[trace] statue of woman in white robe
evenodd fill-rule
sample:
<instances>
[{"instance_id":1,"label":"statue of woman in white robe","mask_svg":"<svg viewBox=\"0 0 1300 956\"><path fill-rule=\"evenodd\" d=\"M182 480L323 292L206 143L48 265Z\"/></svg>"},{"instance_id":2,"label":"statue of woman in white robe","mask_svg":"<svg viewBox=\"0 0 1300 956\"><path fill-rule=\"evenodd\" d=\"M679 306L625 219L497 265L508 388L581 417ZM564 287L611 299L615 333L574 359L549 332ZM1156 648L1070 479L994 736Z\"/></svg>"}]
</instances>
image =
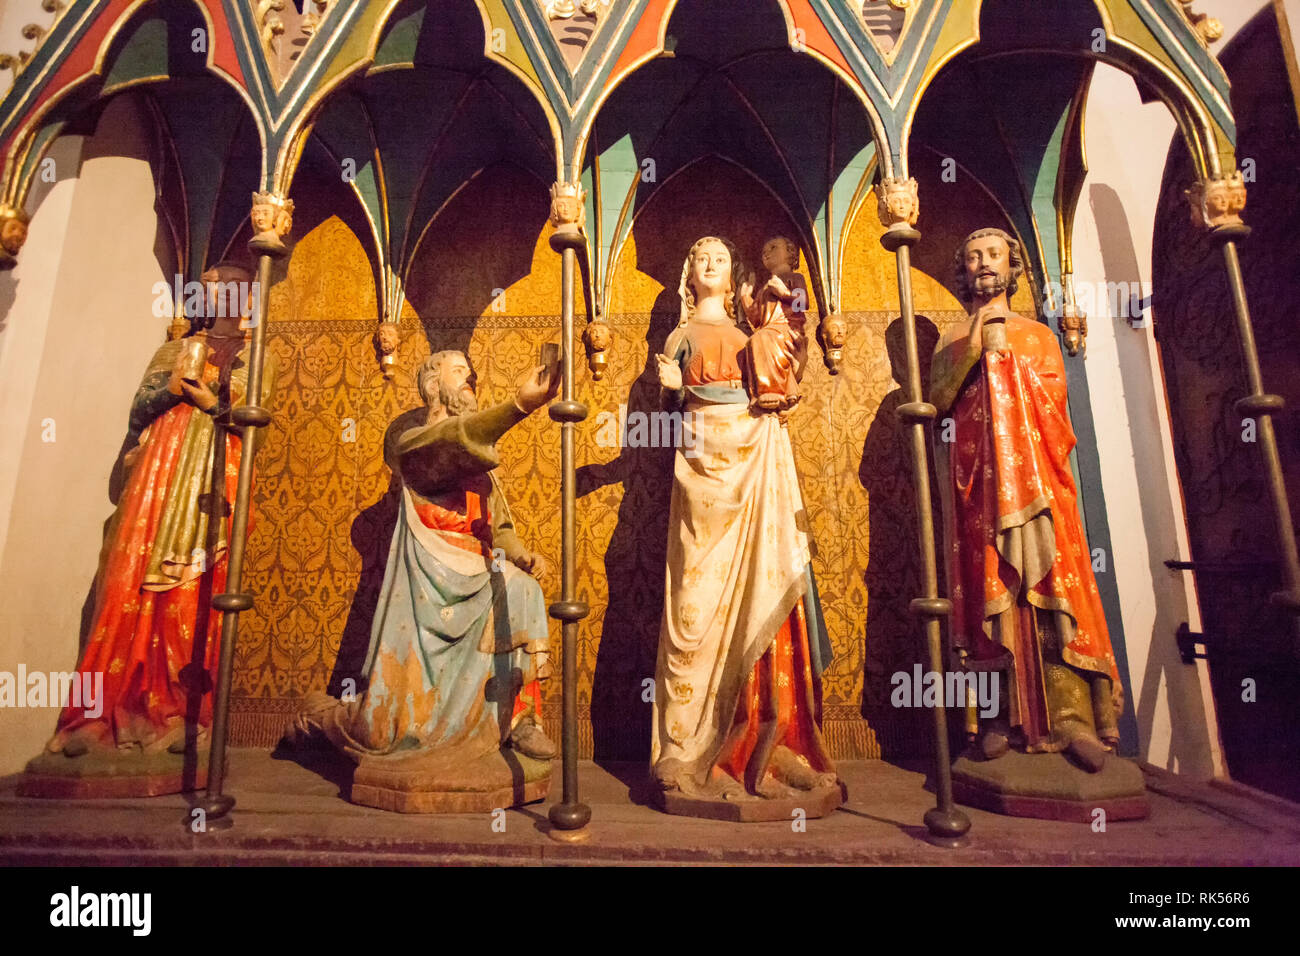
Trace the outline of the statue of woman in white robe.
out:
<instances>
[{"instance_id":1,"label":"statue of woman in white robe","mask_svg":"<svg viewBox=\"0 0 1300 956\"><path fill-rule=\"evenodd\" d=\"M682 409L681 443L676 453L670 512L665 600L656 670L651 762L660 805L672 812L718 816L717 803L741 805L799 799L810 816L831 811L843 795L822 737L820 674L830 655L810 567L808 524L799 489L784 413L751 406L742 375L748 338L735 321L734 248L724 240L706 236L692 246L681 276L682 318L657 361L666 406ZM757 820L752 808L725 816Z\"/></svg>"}]
</instances>

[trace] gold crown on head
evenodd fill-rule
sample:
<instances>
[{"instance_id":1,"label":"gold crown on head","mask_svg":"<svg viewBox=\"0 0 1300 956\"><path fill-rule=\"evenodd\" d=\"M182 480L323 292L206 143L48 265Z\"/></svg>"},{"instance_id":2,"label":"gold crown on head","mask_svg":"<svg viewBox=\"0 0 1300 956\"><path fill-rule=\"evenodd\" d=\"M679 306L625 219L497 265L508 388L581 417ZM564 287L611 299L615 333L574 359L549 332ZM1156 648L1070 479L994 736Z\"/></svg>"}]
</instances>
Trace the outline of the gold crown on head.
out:
<instances>
[{"instance_id":1,"label":"gold crown on head","mask_svg":"<svg viewBox=\"0 0 1300 956\"><path fill-rule=\"evenodd\" d=\"M271 205L278 208L282 208L291 213L293 212L294 204L291 199L283 198L272 192L269 191L253 192L252 197L252 205Z\"/></svg>"}]
</instances>

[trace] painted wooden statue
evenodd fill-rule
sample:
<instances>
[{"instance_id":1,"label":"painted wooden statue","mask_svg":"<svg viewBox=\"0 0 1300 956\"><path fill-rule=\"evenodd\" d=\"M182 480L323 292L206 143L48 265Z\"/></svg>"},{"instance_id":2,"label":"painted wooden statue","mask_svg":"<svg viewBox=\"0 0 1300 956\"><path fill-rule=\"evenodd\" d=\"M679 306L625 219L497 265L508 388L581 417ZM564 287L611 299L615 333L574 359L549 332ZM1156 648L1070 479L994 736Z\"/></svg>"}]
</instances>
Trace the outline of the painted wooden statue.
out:
<instances>
[{"instance_id":1,"label":"painted wooden statue","mask_svg":"<svg viewBox=\"0 0 1300 956\"><path fill-rule=\"evenodd\" d=\"M554 395L560 380L543 365L524 376L512 398L481 411L477 406L474 374L463 352L444 350L424 361L416 380L427 409L421 424L390 432L389 462L402 481L398 518L373 625L365 670L367 685L360 698L338 700L319 694L310 697L288 732L293 742L319 732L358 763L351 791L352 801L406 812L473 812L520 804L545 797L555 747L542 731L540 679L549 676L547 611L541 588L531 574L541 573L546 563L521 543L494 471L499 462L496 445L503 435Z\"/></svg>"},{"instance_id":2,"label":"painted wooden statue","mask_svg":"<svg viewBox=\"0 0 1300 956\"><path fill-rule=\"evenodd\" d=\"M807 357L805 325L808 294L806 283L798 273L799 248L789 239L777 236L763 244L762 257L766 276L756 295L750 282L741 285L740 298L745 316L753 330L743 354L746 386L755 404L763 410L788 409L800 400L799 387Z\"/></svg>"},{"instance_id":3,"label":"painted wooden statue","mask_svg":"<svg viewBox=\"0 0 1300 956\"><path fill-rule=\"evenodd\" d=\"M666 404L682 410L681 446L677 449L670 512L665 603L658 649L652 735L652 774L659 805L669 812L744 820L789 818L792 805L815 817L839 805L843 793L820 731L820 675L830 653L811 575L809 541L784 413L753 406L743 384L742 366L749 337L737 326L734 247L724 240L706 236L692 245L680 279L681 319L656 361Z\"/></svg>"},{"instance_id":4,"label":"painted wooden statue","mask_svg":"<svg viewBox=\"0 0 1300 956\"><path fill-rule=\"evenodd\" d=\"M990 228L975 231L961 246L954 260L958 287L971 311L969 323L960 323L938 341L932 362L931 397L941 416L952 416L956 439L948 443L949 581L953 601L952 638L960 659L969 669L995 671L1006 678L998 714L980 722L977 754L998 762L1009 753L1065 753L1080 771L1100 772L1118 744L1122 689L1081 519L1070 459L1076 440L1068 415L1066 374L1060 349L1049 327L1013 313L1008 303L1024 267L1019 242L1002 230Z\"/></svg>"},{"instance_id":5,"label":"painted wooden statue","mask_svg":"<svg viewBox=\"0 0 1300 956\"><path fill-rule=\"evenodd\" d=\"M94 616L77 671L85 677L102 674L103 697L97 701L69 701L43 754L30 762L21 786L25 794L48 796L145 796L178 791L201 783L206 767L207 736L212 720L212 690L219 653L221 614L210 607L211 598L225 590L230 519L242 451L239 434L221 424L232 406L245 402L251 329L242 328L241 313L249 308L250 273L238 266L221 264L204 274L208 310L191 335L167 342L154 354L132 403L125 465L129 475L106 535L96 584ZM262 405L273 389L275 362L269 353L263 366Z\"/></svg>"}]
</instances>

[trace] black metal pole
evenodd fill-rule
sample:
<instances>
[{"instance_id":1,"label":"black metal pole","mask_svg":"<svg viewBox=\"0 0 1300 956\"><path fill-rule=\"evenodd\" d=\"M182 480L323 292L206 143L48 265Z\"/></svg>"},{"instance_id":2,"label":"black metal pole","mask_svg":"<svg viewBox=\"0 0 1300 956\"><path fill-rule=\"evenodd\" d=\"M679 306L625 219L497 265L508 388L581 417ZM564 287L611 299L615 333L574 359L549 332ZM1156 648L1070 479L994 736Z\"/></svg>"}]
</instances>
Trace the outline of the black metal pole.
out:
<instances>
[{"instance_id":1,"label":"black metal pole","mask_svg":"<svg viewBox=\"0 0 1300 956\"><path fill-rule=\"evenodd\" d=\"M1245 286L1236 243L1250 234L1246 225L1226 224L1214 228L1210 234L1211 239L1221 243L1237 323L1238 335L1250 394L1236 402L1234 407L1239 414L1256 418L1257 434L1277 530L1284 583L1284 590L1271 594L1271 603L1295 615L1300 614L1300 557L1271 415L1284 409L1284 400L1280 395L1265 393L1255 339L1247 302ZM1297 653L1300 654L1300 616L1293 619L1293 639Z\"/></svg>"},{"instance_id":2,"label":"black metal pole","mask_svg":"<svg viewBox=\"0 0 1300 956\"><path fill-rule=\"evenodd\" d=\"M574 278L577 249L584 242L578 228L561 226L552 235L550 244L562 257L562 344L561 349L562 395L549 406L550 417L561 424L561 467L562 574L561 599L550 606L550 615L562 622L562 764L563 792L561 802L551 805L548 816L553 826L551 834L556 839L570 841L584 839L588 833L585 828L591 817L591 809L580 801L577 771L578 732L576 647L578 624L589 612L589 605L576 599L576 482L574 434L576 423L587 418L587 407L574 399Z\"/></svg>"},{"instance_id":3,"label":"black metal pole","mask_svg":"<svg viewBox=\"0 0 1300 956\"><path fill-rule=\"evenodd\" d=\"M255 320L249 357L248 380L244 404L231 410L231 422L238 427L241 440L241 452L228 555L226 592L213 597L212 606L223 613L219 665L214 691L214 706L206 794L196 805L205 811L208 826L226 816L235 804L235 799L223 793L226 764L230 692L238 630L238 615L254 606L253 595L241 592L242 570L251 504L251 487L258 429L271 421L269 410L260 405L272 260L272 256L265 253L259 256ZM218 423L218 440L225 439Z\"/></svg>"},{"instance_id":4,"label":"black metal pole","mask_svg":"<svg viewBox=\"0 0 1300 956\"><path fill-rule=\"evenodd\" d=\"M904 325L907 368L907 401L898 407L897 413L909 432L916 504L918 545L922 568L923 595L909 602L909 611L923 620L926 657L930 671L941 675L944 670L940 620L951 613L951 601L938 596L937 567L932 509L926 427L937 416L935 406L923 400L910 274L910 246L920 239L920 232L903 224L887 230L880 242L895 253L901 314ZM935 845L952 848L963 844L970 827L970 819L954 806L945 707L932 707L934 739L934 782L937 804L924 815L928 841Z\"/></svg>"}]
</instances>

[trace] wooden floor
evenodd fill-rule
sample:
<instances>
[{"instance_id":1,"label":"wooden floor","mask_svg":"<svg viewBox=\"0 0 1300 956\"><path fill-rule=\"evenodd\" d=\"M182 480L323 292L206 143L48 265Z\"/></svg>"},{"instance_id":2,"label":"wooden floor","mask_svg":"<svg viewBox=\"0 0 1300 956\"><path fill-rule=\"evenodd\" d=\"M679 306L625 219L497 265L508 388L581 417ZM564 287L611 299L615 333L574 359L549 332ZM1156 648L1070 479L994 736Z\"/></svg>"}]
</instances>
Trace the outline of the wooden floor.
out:
<instances>
[{"instance_id":1,"label":"wooden floor","mask_svg":"<svg viewBox=\"0 0 1300 956\"><path fill-rule=\"evenodd\" d=\"M971 809L969 845L952 851L933 847L923 840L922 814L933 804L922 770L876 761L840 764L849 797L847 804L826 818L808 821L802 833L790 822L739 824L666 816L643 803L643 765L580 765L580 797L593 808L589 839L574 845L549 838L545 802L513 810L494 815L405 815L351 805L341 795L347 788L347 765L316 757L313 767L265 750L232 750L227 792L237 797L233 828L196 834L190 831L189 801L182 795L137 800L65 801L17 798L14 777L0 779L0 863L233 865L502 864L893 864L929 865L1086 864L1125 865L1300 865L1300 809L1154 771L1147 774L1152 810L1147 820L1112 823L1101 833L1087 825L1011 818ZM560 794L557 764L551 799Z\"/></svg>"}]
</instances>

